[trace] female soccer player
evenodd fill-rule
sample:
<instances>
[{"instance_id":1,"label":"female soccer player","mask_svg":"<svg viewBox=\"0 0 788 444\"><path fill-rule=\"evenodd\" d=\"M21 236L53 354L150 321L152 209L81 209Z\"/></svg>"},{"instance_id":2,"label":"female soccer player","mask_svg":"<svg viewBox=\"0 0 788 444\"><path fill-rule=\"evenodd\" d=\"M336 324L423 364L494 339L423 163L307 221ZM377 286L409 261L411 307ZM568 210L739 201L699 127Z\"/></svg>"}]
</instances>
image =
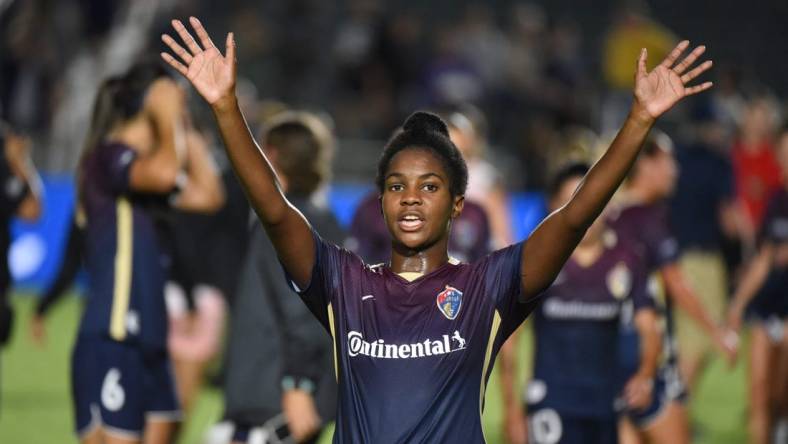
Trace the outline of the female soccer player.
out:
<instances>
[{"instance_id":1,"label":"female soccer player","mask_svg":"<svg viewBox=\"0 0 788 444\"><path fill-rule=\"evenodd\" d=\"M604 218L600 217L591 225L555 281L544 293L544 302L534 312L534 326L535 348L533 377L525 389L531 442L538 444L565 443L617 443L616 399L620 395L629 409L645 408L651 401L652 381L656 373L661 341L653 299L647 289L647 272L635 248L617 240L606 228ZM511 444L526 442L524 417L514 384L516 347L513 336L501 350L501 379L506 411L505 417L506 433ZM557 210L569 201L590 167L582 164L569 164L557 173L550 188L550 205L552 210ZM620 331L637 328L640 340L640 363L634 363L635 370L625 385L618 373L610 370L619 359L617 352Z\"/></svg>"},{"instance_id":2,"label":"female soccer player","mask_svg":"<svg viewBox=\"0 0 788 444\"><path fill-rule=\"evenodd\" d=\"M651 404L646 408L629 412L628 418L632 420L637 430L627 421L622 422L622 441L630 443L646 439L651 442L664 443L681 443L690 441L688 417L685 405L687 394L686 388L679 372L677 353L673 330L672 302L676 302L683 311L701 326L720 351L732 362L736 352L735 335L718 326L691 287L678 265L679 252L677 243L669 229L664 201L671 193L675 183L676 168L672 153L672 141L663 133L654 130L646 140L640 156L630 174L623 195L618 205L612 209L609 223L621 240L640 250L649 274L656 273L664 285L664 295L658 298L658 308L665 322L662 359L655 383L655 395ZM631 347L630 354L637 356L636 347Z\"/></svg>"},{"instance_id":3,"label":"female soccer player","mask_svg":"<svg viewBox=\"0 0 788 444\"><path fill-rule=\"evenodd\" d=\"M710 61L688 70L706 48L698 47L680 63L675 62L690 43L682 42L665 61L648 74L645 49L638 60L634 101L631 113L611 147L588 174L570 202L545 220L527 240L493 253L469 265L449 262L447 246L451 222L462 210L468 171L457 149L449 139L446 125L434 115L415 112L385 147L378 168L377 186L381 194L382 210L392 238L391 262L370 268L357 256L324 242L280 191L275 173L250 134L235 96L236 64L232 32L226 38L226 56L220 53L197 18L189 19L199 39L199 45L179 20L172 21L187 50L166 34L161 37L179 59L163 52L162 57L189 80L213 109L231 161L285 269L303 299L333 337L335 368L340 394L334 442L483 442L481 415L486 384L495 355L506 338L536 306L538 295L549 286L586 230L596 218L627 173L655 119L684 97L710 88L711 83L690 87L684 85L711 67Z\"/></svg>"},{"instance_id":4,"label":"female soccer player","mask_svg":"<svg viewBox=\"0 0 788 444\"><path fill-rule=\"evenodd\" d=\"M753 321L749 357L749 394L750 398L749 427L751 442L759 444L770 442L770 433L779 420L788 421L788 188L788 144L788 128L784 128L778 141L778 160L782 169L784 185L772 198L766 210L759 237L758 253L749 264L736 292L728 316L730 325L739 330L744 312L749 303Z\"/></svg>"},{"instance_id":5,"label":"female soccer player","mask_svg":"<svg viewBox=\"0 0 788 444\"><path fill-rule=\"evenodd\" d=\"M221 190L217 185L207 153L186 145L181 150L183 155L180 160L175 147L181 142L179 128L185 117L184 93L159 65L138 64L125 75L105 80L98 93L78 177L79 199L86 215L85 258L89 281L88 296L72 358L72 386L77 431L83 443L139 443L169 443L180 415L166 348L167 320L163 294L165 274L156 229L155 211L165 211L168 205L197 210L214 210L221 204ZM187 174L181 172L181 162L185 162Z\"/></svg>"}]
</instances>

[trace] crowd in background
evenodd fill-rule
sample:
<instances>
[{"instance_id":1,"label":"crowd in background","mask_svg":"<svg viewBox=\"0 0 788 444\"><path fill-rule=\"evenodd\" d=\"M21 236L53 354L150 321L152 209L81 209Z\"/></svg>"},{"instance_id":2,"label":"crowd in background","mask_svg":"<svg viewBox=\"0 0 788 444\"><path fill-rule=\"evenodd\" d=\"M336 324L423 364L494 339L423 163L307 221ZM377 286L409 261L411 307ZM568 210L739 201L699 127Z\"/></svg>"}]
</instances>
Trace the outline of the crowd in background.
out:
<instances>
[{"instance_id":1,"label":"crowd in background","mask_svg":"<svg viewBox=\"0 0 788 444\"><path fill-rule=\"evenodd\" d=\"M502 2L466 2L453 10L447 4L429 11L407 2L396 6L377 0L319 1L225 2L220 10L212 1L189 0L109 2L97 0L36 1L0 1L0 118L31 139L33 162L44 172L75 172L97 90L106 77L127 71L138 59L157 55L162 47L158 38L171 17L203 16L207 29L235 31L241 70L238 91L249 123L257 134L286 108L314 110L337 139L335 181L372 182L366 159L376 158L382 145L406 114L420 108L440 111L458 133L452 138L464 154L470 170L469 192L489 217L490 246L501 247L519 239L512 239L506 196L509 191L545 191L552 175L569 161L593 162L608 145L629 107L634 65L640 48L648 47L650 63L661 60L680 38L672 29L654 19L646 1L621 2L611 9L605 34L590 37L581 17L551 15L540 3ZM785 184L776 153L779 143L788 144L784 128L786 85L769 84L734 60L721 60L713 75L714 92L694 99L659 123L673 140L678 168L676 187L669 199L671 227L683 256L681 265L690 277L708 271L694 286L721 279L719 294L730 295L761 246L761 226L768 215L769 201ZM210 282L190 281L181 287L203 295L187 303L194 309L195 300L209 300L204 284L226 298L230 313L245 311L235 306L244 247L261 241L246 233L248 207L212 132L208 109L193 99L189 110L221 167L226 204L219 216L180 214L175 218L184 255L203 258L190 273ZM196 247L192 240L212 236L211 255ZM221 323L222 303L217 303L206 322ZM311 188L303 194L319 203L321 192ZM344 245L358 248L358 228ZM43 314L62 286L44 298ZM217 344L211 344L200 365L216 354ZM726 321L723 307L713 314L714 322Z\"/></svg>"}]
</instances>

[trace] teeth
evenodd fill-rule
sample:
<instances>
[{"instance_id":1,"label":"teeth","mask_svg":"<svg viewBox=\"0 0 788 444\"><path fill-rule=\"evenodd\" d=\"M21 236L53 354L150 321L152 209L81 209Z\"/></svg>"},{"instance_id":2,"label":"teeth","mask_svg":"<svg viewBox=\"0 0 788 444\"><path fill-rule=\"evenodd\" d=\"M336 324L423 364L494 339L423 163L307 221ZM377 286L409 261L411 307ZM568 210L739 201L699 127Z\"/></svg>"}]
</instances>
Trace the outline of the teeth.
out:
<instances>
[{"instance_id":1,"label":"teeth","mask_svg":"<svg viewBox=\"0 0 788 444\"><path fill-rule=\"evenodd\" d=\"M416 216L405 216L404 219L409 221L413 221L418 220L420 219Z\"/></svg>"}]
</instances>

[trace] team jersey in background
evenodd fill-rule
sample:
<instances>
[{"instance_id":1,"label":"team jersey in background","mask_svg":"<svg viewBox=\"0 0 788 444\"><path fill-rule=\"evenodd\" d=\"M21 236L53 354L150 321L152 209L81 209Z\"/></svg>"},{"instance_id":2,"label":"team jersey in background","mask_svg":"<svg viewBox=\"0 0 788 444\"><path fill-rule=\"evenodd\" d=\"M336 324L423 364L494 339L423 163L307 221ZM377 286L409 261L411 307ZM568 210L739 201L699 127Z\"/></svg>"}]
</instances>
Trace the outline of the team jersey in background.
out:
<instances>
[{"instance_id":1,"label":"team jersey in background","mask_svg":"<svg viewBox=\"0 0 788 444\"><path fill-rule=\"evenodd\" d=\"M449 262L428 274L409 282L385 266L369 267L355 254L326 243L315 232L316 260L309 287L299 293L306 304L333 337L335 368L339 383L339 402L334 441L340 443L477 443L484 442L481 421L485 386L500 346L534 308L536 300L521 302L520 260L522 243L495 252L471 264Z\"/></svg>"},{"instance_id":2,"label":"team jersey in background","mask_svg":"<svg viewBox=\"0 0 788 444\"><path fill-rule=\"evenodd\" d=\"M677 346L675 340L671 301L661 287L661 280L657 273L661 267L676 262L679 257L679 246L668 225L667 208L665 204L653 204L629 203L613 210L608 221L609 225L616 233L620 242L635 250L643 259L646 272L650 275L649 281L650 291L656 296L657 310L664 320L663 333L663 351L661 355L661 364L659 372L667 379L671 391L678 392L684 390L678 372ZM622 365L629 366L638 359L636 349L630 347L629 355L623 352Z\"/></svg>"},{"instance_id":3,"label":"team jersey in background","mask_svg":"<svg viewBox=\"0 0 788 444\"><path fill-rule=\"evenodd\" d=\"M622 387L622 382L614 370L618 361L619 332L623 325L630 325L635 311L654 307L654 301L647 289L647 275L641 260L631 248L616 241L613 246L605 249L601 256L588 266L579 265L572 257L565 265L555 281L543 295L543 302L534 312L535 353L534 358L534 373L526 391L529 412L544 408L553 408L563 417L610 419L615 416L614 402Z\"/></svg>"},{"instance_id":4,"label":"team jersey in background","mask_svg":"<svg viewBox=\"0 0 788 444\"><path fill-rule=\"evenodd\" d=\"M88 295L80 328L80 335L103 336L117 341L137 343L159 350L166 348L167 322L163 293L165 275L155 222L148 207L159 198L150 195L133 193L129 183L130 168L136 157L136 152L125 144L111 143L96 148L82 163L81 199L87 218L85 241L85 262L89 280Z\"/></svg>"}]
</instances>

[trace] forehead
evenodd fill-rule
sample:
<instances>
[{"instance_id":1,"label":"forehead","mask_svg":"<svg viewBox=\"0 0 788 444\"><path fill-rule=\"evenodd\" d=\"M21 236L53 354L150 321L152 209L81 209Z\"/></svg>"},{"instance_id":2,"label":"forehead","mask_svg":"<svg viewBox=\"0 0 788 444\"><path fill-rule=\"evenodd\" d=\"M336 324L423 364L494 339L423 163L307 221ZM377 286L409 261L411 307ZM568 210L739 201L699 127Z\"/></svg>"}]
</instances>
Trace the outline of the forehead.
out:
<instances>
[{"instance_id":1,"label":"forehead","mask_svg":"<svg viewBox=\"0 0 788 444\"><path fill-rule=\"evenodd\" d=\"M443 177L447 177L447 173L443 163L438 155L427 149L418 147L410 147L402 150L395 154L389 163L386 175L397 174L408 176L419 176L430 173Z\"/></svg>"}]
</instances>

